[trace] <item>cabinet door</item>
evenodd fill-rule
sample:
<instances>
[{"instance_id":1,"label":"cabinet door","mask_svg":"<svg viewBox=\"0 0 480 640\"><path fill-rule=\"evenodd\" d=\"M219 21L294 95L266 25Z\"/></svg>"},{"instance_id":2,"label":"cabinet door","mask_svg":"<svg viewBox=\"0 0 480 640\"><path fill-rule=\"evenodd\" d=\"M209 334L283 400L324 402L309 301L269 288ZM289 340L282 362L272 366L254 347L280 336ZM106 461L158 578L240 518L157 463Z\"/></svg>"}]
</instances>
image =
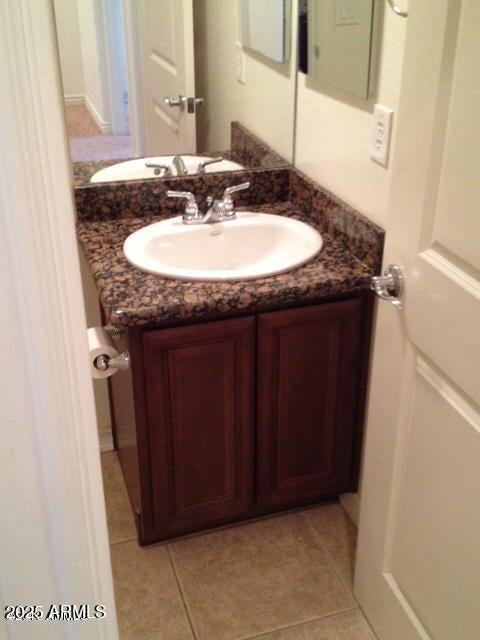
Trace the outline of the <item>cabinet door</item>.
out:
<instances>
[{"instance_id":1,"label":"cabinet door","mask_svg":"<svg viewBox=\"0 0 480 640\"><path fill-rule=\"evenodd\" d=\"M243 318L172 329L144 332L143 339L146 403L150 459L153 522L151 527L157 539L202 528L249 512L254 504L254 418L253 414L254 352L254 318Z\"/></svg>"},{"instance_id":2,"label":"cabinet door","mask_svg":"<svg viewBox=\"0 0 480 640\"><path fill-rule=\"evenodd\" d=\"M294 504L349 490L354 450L354 435L358 401L361 352L362 303L359 298L312 307L259 315L258 410L258 464L259 502L262 507Z\"/></svg>"}]
</instances>

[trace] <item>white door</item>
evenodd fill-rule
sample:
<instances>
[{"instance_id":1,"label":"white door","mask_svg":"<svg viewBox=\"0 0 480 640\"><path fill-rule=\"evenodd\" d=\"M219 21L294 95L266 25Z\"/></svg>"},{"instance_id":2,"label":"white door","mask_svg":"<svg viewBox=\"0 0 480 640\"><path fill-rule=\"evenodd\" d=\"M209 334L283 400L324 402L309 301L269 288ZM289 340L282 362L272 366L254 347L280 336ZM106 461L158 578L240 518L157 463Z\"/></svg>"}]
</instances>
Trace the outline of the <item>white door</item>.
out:
<instances>
[{"instance_id":1,"label":"white door","mask_svg":"<svg viewBox=\"0 0 480 640\"><path fill-rule=\"evenodd\" d=\"M370 398L355 587L355 593L380 640L479 640L480 634L480 4L479 0L439 0L410 2L390 212L387 227L386 262L403 265L406 281L404 308L400 312L386 302L379 302Z\"/></svg>"},{"instance_id":2,"label":"white door","mask_svg":"<svg viewBox=\"0 0 480 640\"><path fill-rule=\"evenodd\" d=\"M177 106L169 106L165 101L165 97L177 102L180 96L195 97L194 48L193 15L192 0L141 0L138 4L138 21L143 81L143 96L145 115L145 143L147 155L158 155L196 152L196 130L195 113L190 113L184 101Z\"/></svg>"}]
</instances>

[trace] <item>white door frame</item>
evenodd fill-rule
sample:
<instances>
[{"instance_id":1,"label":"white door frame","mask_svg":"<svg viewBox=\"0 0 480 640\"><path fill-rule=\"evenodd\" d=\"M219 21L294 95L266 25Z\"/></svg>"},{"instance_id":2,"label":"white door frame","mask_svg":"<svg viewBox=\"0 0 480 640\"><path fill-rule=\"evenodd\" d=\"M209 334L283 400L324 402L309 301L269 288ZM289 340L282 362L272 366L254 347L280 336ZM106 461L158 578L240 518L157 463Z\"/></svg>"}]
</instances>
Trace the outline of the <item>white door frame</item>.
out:
<instances>
[{"instance_id":1,"label":"white door frame","mask_svg":"<svg viewBox=\"0 0 480 640\"><path fill-rule=\"evenodd\" d=\"M142 157L146 155L146 119L143 101L143 76L140 35L138 23L138 0L122 0L125 37L127 75L129 95L129 116L132 147L134 157Z\"/></svg>"},{"instance_id":2,"label":"white door frame","mask_svg":"<svg viewBox=\"0 0 480 640\"><path fill-rule=\"evenodd\" d=\"M11 623L2 622L0 629L8 638L59 639L118 640L93 394L89 370L84 310L75 231L72 186L52 4L51 0L4 0L0 5L0 60L4 89L0 94L0 286L3 303L0 318L0 335L2 359L0 394L3 427L0 460L2 475L2 515L0 527L0 600L5 604L89 603L106 605L107 618L85 622Z\"/></svg>"}]
</instances>

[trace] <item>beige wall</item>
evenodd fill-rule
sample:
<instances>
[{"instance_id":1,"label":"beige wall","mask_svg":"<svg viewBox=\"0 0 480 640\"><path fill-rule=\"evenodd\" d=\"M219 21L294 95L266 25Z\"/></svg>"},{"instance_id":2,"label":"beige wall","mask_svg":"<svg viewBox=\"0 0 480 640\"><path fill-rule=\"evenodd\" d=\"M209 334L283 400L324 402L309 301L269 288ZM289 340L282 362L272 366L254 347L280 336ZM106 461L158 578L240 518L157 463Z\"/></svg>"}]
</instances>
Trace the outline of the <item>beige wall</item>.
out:
<instances>
[{"instance_id":1,"label":"beige wall","mask_svg":"<svg viewBox=\"0 0 480 640\"><path fill-rule=\"evenodd\" d=\"M104 133L110 133L111 125L107 69L107 59L103 19L102 5L96 0L80 0L78 4L79 26L84 76L85 95L86 105L93 117Z\"/></svg>"},{"instance_id":2,"label":"beige wall","mask_svg":"<svg viewBox=\"0 0 480 640\"><path fill-rule=\"evenodd\" d=\"M391 179L391 164L386 168L372 161L369 156L369 151L373 125L373 107L378 102L396 111L399 103L406 21L387 10L378 17L377 29L379 45L376 88L372 97L368 100L359 99L323 85L313 86L303 74L299 74L297 101L297 126L295 148L295 166L343 199L372 220L385 227ZM345 494L340 500L354 522L358 522L360 494ZM395 141L395 114L390 155L391 159Z\"/></svg>"},{"instance_id":3,"label":"beige wall","mask_svg":"<svg viewBox=\"0 0 480 640\"><path fill-rule=\"evenodd\" d=\"M77 7L77 0L54 0L54 6L58 40L64 93L65 97L70 99L83 97L85 92L84 85L82 57L81 50L79 26Z\"/></svg>"},{"instance_id":4,"label":"beige wall","mask_svg":"<svg viewBox=\"0 0 480 640\"><path fill-rule=\"evenodd\" d=\"M195 64L195 75L196 95L204 98L204 106L197 111L197 139L199 151L221 151L230 147L230 123L236 116L239 111L240 86L236 79L236 51L235 44L238 37L238 18L235 1L211 0L194 0Z\"/></svg>"},{"instance_id":5,"label":"beige wall","mask_svg":"<svg viewBox=\"0 0 480 640\"><path fill-rule=\"evenodd\" d=\"M297 127L295 151L295 165L301 170L379 224L385 223L392 168L379 166L369 158L369 150L373 124L373 106L378 102L396 111L398 106L405 31L407 21L386 9L384 15L379 16L378 28L380 32L377 83L375 93L368 101L353 97L323 85L315 87L303 74L299 74L297 105ZM393 143L395 135L395 118L394 114Z\"/></svg>"},{"instance_id":6,"label":"beige wall","mask_svg":"<svg viewBox=\"0 0 480 640\"><path fill-rule=\"evenodd\" d=\"M249 51L244 51L246 84L239 83L236 78L236 67L237 43L240 37L239 4L233 0L194 0L196 76L196 95L205 97L205 107L199 115L199 149L204 150L221 150L229 148L230 136L229 124L233 120L238 120L288 160L292 160L295 101L295 56L291 54L289 62L282 65ZM295 51L297 21L293 20L294 32L291 51ZM296 16L296 0L293 1L292 15Z\"/></svg>"}]
</instances>

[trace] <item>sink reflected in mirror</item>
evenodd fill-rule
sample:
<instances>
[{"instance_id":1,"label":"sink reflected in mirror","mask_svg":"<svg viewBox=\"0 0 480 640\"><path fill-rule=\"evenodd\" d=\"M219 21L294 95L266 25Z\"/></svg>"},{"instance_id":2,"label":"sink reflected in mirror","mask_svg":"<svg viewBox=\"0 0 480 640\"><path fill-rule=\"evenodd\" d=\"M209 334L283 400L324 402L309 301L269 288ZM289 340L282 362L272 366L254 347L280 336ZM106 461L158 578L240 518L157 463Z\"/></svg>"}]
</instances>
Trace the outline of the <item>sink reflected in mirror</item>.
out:
<instances>
[{"instance_id":1,"label":"sink reflected in mirror","mask_svg":"<svg viewBox=\"0 0 480 640\"><path fill-rule=\"evenodd\" d=\"M129 160L106 167L96 172L90 179L90 183L123 181L127 180L150 179L160 177L173 177L181 175L187 175L216 172L235 171L244 169L243 165L226 159L201 156L182 155L178 157L185 163L183 172L174 161L175 156L162 156Z\"/></svg>"}]
</instances>

